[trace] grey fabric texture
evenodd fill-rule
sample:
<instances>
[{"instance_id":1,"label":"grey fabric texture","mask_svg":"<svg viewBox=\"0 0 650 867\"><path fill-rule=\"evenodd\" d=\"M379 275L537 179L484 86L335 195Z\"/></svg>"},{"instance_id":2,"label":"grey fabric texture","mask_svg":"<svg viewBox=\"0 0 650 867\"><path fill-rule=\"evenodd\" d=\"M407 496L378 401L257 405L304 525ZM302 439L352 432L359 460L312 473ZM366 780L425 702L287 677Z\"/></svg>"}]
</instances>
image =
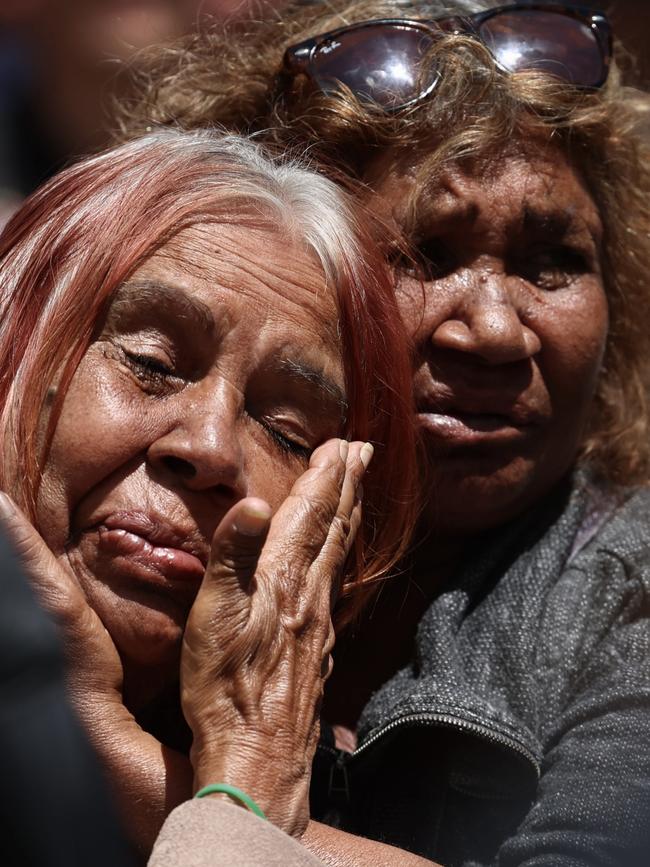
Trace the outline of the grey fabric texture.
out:
<instances>
[{"instance_id":1,"label":"grey fabric texture","mask_svg":"<svg viewBox=\"0 0 650 867\"><path fill-rule=\"evenodd\" d=\"M445 865L517 867L623 865L642 857L650 819L650 494L648 490L603 490L579 472L574 480L482 548L457 580L441 591L419 625L412 664L397 674L372 697L359 722L360 745L353 757L343 756L326 743L320 745L314 786L328 782L331 793L322 817L346 829L408 849ZM649 847L639 862L650 864Z\"/></svg>"},{"instance_id":2,"label":"grey fabric texture","mask_svg":"<svg viewBox=\"0 0 650 867\"><path fill-rule=\"evenodd\" d=\"M296 841L271 824L243 808L223 800L205 798L185 802L171 812L161 830L148 863L148 867L323 867L322 863Z\"/></svg>"}]
</instances>

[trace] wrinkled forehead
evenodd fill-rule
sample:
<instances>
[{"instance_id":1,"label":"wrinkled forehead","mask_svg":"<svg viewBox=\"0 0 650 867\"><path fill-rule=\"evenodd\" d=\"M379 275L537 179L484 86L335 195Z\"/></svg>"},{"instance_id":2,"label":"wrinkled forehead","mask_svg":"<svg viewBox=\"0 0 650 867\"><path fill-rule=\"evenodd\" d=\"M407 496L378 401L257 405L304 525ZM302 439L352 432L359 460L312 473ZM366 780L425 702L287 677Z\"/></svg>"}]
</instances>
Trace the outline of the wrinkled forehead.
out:
<instances>
[{"instance_id":1,"label":"wrinkled forehead","mask_svg":"<svg viewBox=\"0 0 650 867\"><path fill-rule=\"evenodd\" d=\"M600 214L580 169L572 163L561 145L538 137L515 139L497 151L485 153L472 159L444 164L437 158L434 142L430 147L410 150L388 149L367 165L366 177L371 208L409 237L422 231L423 224L442 221L448 213L471 221L473 213L479 219L481 202L499 200L504 209L510 209L512 219L524 219L531 212L564 214L567 219L581 225L599 242L603 233Z\"/></svg>"},{"instance_id":2,"label":"wrinkled forehead","mask_svg":"<svg viewBox=\"0 0 650 867\"><path fill-rule=\"evenodd\" d=\"M205 290L214 287L231 292L258 308L266 308L271 316L295 319L329 345L339 347L338 310L336 287L327 281L320 261L298 233L285 226L272 226L268 223L237 220L229 223L211 222L195 225L180 232L157 252L151 264L163 269L167 266L186 275L189 282Z\"/></svg>"}]
</instances>

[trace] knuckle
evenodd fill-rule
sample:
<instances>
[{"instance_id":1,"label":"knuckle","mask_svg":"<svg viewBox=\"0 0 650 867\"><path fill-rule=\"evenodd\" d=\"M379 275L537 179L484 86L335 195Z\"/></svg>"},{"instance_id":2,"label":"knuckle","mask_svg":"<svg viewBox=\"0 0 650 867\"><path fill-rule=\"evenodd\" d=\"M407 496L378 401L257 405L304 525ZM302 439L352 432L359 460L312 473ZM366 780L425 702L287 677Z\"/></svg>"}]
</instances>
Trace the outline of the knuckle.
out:
<instances>
[{"instance_id":1,"label":"knuckle","mask_svg":"<svg viewBox=\"0 0 650 867\"><path fill-rule=\"evenodd\" d=\"M23 527L17 527L13 533L13 543L17 554L25 568L36 568L41 565L42 553L42 548L35 536Z\"/></svg>"},{"instance_id":2,"label":"knuckle","mask_svg":"<svg viewBox=\"0 0 650 867\"><path fill-rule=\"evenodd\" d=\"M300 497L295 500L293 510L294 518L285 535L283 544L287 552L287 556L296 562L309 560L321 548L329 533L336 506L319 498L308 499L307 497Z\"/></svg>"},{"instance_id":3,"label":"knuckle","mask_svg":"<svg viewBox=\"0 0 650 867\"><path fill-rule=\"evenodd\" d=\"M237 549L231 549L219 552L217 561L211 564L209 568L211 574L218 572L220 567L232 572L244 571L251 572L255 570L258 560L258 554L249 550Z\"/></svg>"},{"instance_id":4,"label":"knuckle","mask_svg":"<svg viewBox=\"0 0 650 867\"><path fill-rule=\"evenodd\" d=\"M312 475L312 481L318 481L326 483L340 483L345 473L345 463L336 461L330 462L324 465L310 468L305 475Z\"/></svg>"},{"instance_id":5,"label":"knuckle","mask_svg":"<svg viewBox=\"0 0 650 867\"><path fill-rule=\"evenodd\" d=\"M289 635L296 637L302 637L311 625L311 619L304 608L299 608L292 611L285 610L280 613L280 621L284 632Z\"/></svg>"},{"instance_id":6,"label":"knuckle","mask_svg":"<svg viewBox=\"0 0 650 867\"><path fill-rule=\"evenodd\" d=\"M338 536L338 540L345 543L351 531L352 523L350 516L342 513L337 513L332 521L332 532L334 536Z\"/></svg>"},{"instance_id":7,"label":"knuckle","mask_svg":"<svg viewBox=\"0 0 650 867\"><path fill-rule=\"evenodd\" d=\"M328 625L327 634L324 646L324 654L330 657L330 660L333 665L333 660L331 659L331 655L335 645L336 638L335 631L332 620L330 615L328 621Z\"/></svg>"},{"instance_id":8,"label":"knuckle","mask_svg":"<svg viewBox=\"0 0 650 867\"><path fill-rule=\"evenodd\" d=\"M365 473L365 467L358 454L354 460L348 464L347 471L349 476L353 482L358 482Z\"/></svg>"},{"instance_id":9,"label":"knuckle","mask_svg":"<svg viewBox=\"0 0 650 867\"><path fill-rule=\"evenodd\" d=\"M39 594L42 603L48 612L53 616L67 638L82 638L88 631L91 614L90 610L81 609L66 593L56 594L47 591Z\"/></svg>"},{"instance_id":10,"label":"knuckle","mask_svg":"<svg viewBox=\"0 0 650 867\"><path fill-rule=\"evenodd\" d=\"M323 576L322 580L311 582L311 585L305 588L305 592L295 596L288 607L280 610L280 618L285 628L297 636L304 636L309 634L317 644L322 644L326 639L331 618L328 593L322 590L329 587L329 583Z\"/></svg>"},{"instance_id":11,"label":"knuckle","mask_svg":"<svg viewBox=\"0 0 650 867\"><path fill-rule=\"evenodd\" d=\"M328 680L332 673L334 667L334 663L333 659L332 654L328 652L326 656L324 657L321 669L321 675L323 682Z\"/></svg>"},{"instance_id":12,"label":"knuckle","mask_svg":"<svg viewBox=\"0 0 650 867\"><path fill-rule=\"evenodd\" d=\"M319 526L326 527L330 523L338 501L334 502L332 498L321 495L308 498L305 496L301 497L301 503L299 507L303 514Z\"/></svg>"}]
</instances>

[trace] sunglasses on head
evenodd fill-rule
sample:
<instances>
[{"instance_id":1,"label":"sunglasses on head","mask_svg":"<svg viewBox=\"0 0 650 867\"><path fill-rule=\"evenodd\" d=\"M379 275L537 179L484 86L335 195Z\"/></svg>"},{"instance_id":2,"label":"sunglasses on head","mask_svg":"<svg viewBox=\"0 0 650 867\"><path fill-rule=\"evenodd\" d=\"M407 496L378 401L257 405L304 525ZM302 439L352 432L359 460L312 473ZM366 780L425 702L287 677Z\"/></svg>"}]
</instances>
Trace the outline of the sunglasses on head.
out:
<instances>
[{"instance_id":1,"label":"sunglasses on head","mask_svg":"<svg viewBox=\"0 0 650 867\"><path fill-rule=\"evenodd\" d=\"M284 70L292 75L305 74L322 92L333 93L343 84L361 101L373 103L388 111L396 111L409 106L426 97L435 89L441 74L433 68L424 68L423 60L439 38L446 35L465 35L479 39L492 54L499 69L508 73L524 70L537 70L554 75L578 88L600 88L606 82L612 51L612 32L606 16L592 9L555 4L522 2L475 14L437 19L376 19L340 28L306 40L287 49L284 58Z\"/></svg>"}]
</instances>

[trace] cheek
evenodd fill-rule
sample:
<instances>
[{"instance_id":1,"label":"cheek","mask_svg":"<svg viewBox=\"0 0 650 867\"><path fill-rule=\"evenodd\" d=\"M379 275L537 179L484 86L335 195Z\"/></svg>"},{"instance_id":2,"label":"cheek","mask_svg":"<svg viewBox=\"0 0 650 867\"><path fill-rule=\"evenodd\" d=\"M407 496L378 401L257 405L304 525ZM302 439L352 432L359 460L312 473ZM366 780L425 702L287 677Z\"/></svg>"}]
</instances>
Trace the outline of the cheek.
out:
<instances>
[{"instance_id":1,"label":"cheek","mask_svg":"<svg viewBox=\"0 0 650 867\"><path fill-rule=\"evenodd\" d=\"M145 449L150 437L147 432L149 415L131 400L126 399L120 392L93 369L93 365L84 359L77 371L68 390L48 453L44 469L37 511L39 528L50 548L56 552L63 550L69 535L71 513L85 494L117 469L135 459Z\"/></svg>"},{"instance_id":2,"label":"cheek","mask_svg":"<svg viewBox=\"0 0 650 867\"><path fill-rule=\"evenodd\" d=\"M409 277L401 277L396 290L396 295L400 314L410 338L417 341L425 324L427 300L425 289L422 283Z\"/></svg>"},{"instance_id":3,"label":"cheek","mask_svg":"<svg viewBox=\"0 0 650 867\"><path fill-rule=\"evenodd\" d=\"M275 512L285 500L298 477L307 470L307 465L287 456L280 456L260 447L253 446L246 459L247 492L248 496L258 497L265 500Z\"/></svg>"},{"instance_id":4,"label":"cheek","mask_svg":"<svg viewBox=\"0 0 650 867\"><path fill-rule=\"evenodd\" d=\"M463 306L461 302L468 297L467 293L472 291L472 277L458 272L448 274L444 277L425 283L409 277L401 278L396 292L399 310L409 337L416 345L427 344L438 325L450 318L457 319Z\"/></svg>"},{"instance_id":5,"label":"cheek","mask_svg":"<svg viewBox=\"0 0 650 867\"><path fill-rule=\"evenodd\" d=\"M543 343L549 389L556 402L570 407L577 420L587 412L596 389L601 368L608 334L608 311L606 297L602 288L595 289L586 296L558 311L545 325Z\"/></svg>"}]
</instances>

